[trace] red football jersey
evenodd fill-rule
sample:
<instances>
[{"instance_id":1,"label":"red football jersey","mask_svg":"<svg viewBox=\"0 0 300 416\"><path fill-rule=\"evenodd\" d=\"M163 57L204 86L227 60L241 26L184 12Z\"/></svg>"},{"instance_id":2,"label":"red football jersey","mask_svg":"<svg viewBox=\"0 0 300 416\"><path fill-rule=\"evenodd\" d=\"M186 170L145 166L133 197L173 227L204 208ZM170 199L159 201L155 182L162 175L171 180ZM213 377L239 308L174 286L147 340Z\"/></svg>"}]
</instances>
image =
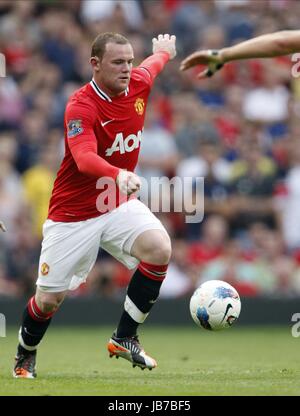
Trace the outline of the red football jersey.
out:
<instances>
[{"instance_id":1,"label":"red football jersey","mask_svg":"<svg viewBox=\"0 0 300 416\"><path fill-rule=\"evenodd\" d=\"M145 117L146 105L153 81L157 73L151 74L151 67L146 69L141 66L132 70L129 86L123 94L112 98L102 91L93 80L74 93L70 98L66 107L64 127L65 135L65 155L55 181L50 204L48 218L57 221L66 222L81 221L101 215L95 204L102 190L96 188L97 178L86 175L80 172L72 155L72 146L89 141L97 142L97 154L111 165L115 167L134 171L137 164Z\"/></svg>"}]
</instances>

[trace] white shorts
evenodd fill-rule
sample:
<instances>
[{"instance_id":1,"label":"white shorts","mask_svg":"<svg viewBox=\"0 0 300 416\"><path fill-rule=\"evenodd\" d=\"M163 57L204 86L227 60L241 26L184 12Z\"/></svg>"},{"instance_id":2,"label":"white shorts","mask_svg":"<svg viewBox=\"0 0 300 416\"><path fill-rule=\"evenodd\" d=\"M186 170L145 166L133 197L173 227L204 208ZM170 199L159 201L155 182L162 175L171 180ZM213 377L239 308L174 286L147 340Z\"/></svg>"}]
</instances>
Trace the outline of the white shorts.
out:
<instances>
[{"instance_id":1,"label":"white shorts","mask_svg":"<svg viewBox=\"0 0 300 416\"><path fill-rule=\"evenodd\" d=\"M39 265L39 272L36 284L44 291L51 292L58 292L76 289L81 283L85 282L88 274L94 265L97 257L100 246L128 268L133 269L138 265L139 260L131 256L130 253L133 243L140 234L147 230L157 229L166 231L162 224L144 204L138 200L134 199L125 203L108 213L98 217L78 222L55 222L47 219L43 227L43 239Z\"/></svg>"}]
</instances>

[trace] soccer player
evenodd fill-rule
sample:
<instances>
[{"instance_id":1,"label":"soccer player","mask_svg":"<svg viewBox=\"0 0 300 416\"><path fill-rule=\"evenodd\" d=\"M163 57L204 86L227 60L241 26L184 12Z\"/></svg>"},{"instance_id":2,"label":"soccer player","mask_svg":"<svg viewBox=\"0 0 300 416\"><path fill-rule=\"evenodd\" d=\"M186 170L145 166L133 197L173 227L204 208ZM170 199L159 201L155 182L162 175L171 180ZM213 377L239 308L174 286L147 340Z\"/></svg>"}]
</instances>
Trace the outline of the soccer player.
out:
<instances>
[{"instance_id":1,"label":"soccer player","mask_svg":"<svg viewBox=\"0 0 300 416\"><path fill-rule=\"evenodd\" d=\"M134 56L132 46L126 38L119 34L103 32L93 41L90 60L93 71L93 79L73 94L67 104L65 114L65 156L58 172L50 202L48 218L43 227L43 239L39 265L36 294L29 301L24 311L19 334L19 342L13 376L19 378L36 378L35 364L37 347L44 335L54 314L70 289L76 288L87 276L94 264L100 246L129 268L137 268L129 284L122 314L118 326L108 343L109 356L123 357L137 367L152 369L157 365L155 360L145 353L138 340L137 331L138 325L144 322L159 294L160 287L166 274L171 252L170 238L160 221L133 195L140 189L141 180L134 172L137 163L148 97L154 80L168 61L176 55L175 36L161 35L153 39L153 54L142 62L137 68L132 68ZM112 183L119 191L113 204L106 201L113 200Z\"/></svg>"},{"instance_id":2,"label":"soccer player","mask_svg":"<svg viewBox=\"0 0 300 416\"><path fill-rule=\"evenodd\" d=\"M200 64L208 66L198 74L198 78L210 77L217 71L222 68L225 63L236 60L255 58L266 58L291 54L296 52L300 52L300 30L288 30L286 31L281 31L256 37L246 41L242 42L231 47L225 48L218 50L203 50L197 51L190 55L181 62L180 69L183 71Z\"/></svg>"}]
</instances>

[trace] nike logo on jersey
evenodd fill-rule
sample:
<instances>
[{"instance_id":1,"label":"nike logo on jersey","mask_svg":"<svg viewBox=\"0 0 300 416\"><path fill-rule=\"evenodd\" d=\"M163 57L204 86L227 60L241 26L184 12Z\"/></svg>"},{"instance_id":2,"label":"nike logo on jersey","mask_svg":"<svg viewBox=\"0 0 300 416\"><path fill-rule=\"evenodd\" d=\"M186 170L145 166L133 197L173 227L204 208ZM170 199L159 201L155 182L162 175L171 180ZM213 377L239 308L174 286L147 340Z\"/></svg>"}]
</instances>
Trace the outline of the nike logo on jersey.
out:
<instances>
[{"instance_id":1,"label":"nike logo on jersey","mask_svg":"<svg viewBox=\"0 0 300 416\"><path fill-rule=\"evenodd\" d=\"M116 119L112 119L104 122L101 122L101 126L103 127L111 122L115 120Z\"/></svg>"}]
</instances>

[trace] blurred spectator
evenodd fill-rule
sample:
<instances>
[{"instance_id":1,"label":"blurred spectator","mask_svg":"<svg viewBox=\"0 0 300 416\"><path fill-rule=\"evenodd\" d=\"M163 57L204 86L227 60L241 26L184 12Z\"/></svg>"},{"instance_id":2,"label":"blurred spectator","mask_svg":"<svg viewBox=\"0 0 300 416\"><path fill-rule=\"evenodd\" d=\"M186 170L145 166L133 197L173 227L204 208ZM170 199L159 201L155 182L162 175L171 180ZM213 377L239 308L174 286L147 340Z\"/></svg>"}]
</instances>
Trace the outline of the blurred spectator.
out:
<instances>
[{"instance_id":1,"label":"blurred spectator","mask_svg":"<svg viewBox=\"0 0 300 416\"><path fill-rule=\"evenodd\" d=\"M218 193L226 194L224 186L229 181L231 167L227 160L221 157L222 150L219 144L215 142L199 138L199 145L195 156L185 159L178 164L176 174L182 178L187 177L195 178L200 177L205 177L205 193L208 198L218 197Z\"/></svg>"},{"instance_id":2,"label":"blurred spectator","mask_svg":"<svg viewBox=\"0 0 300 416\"><path fill-rule=\"evenodd\" d=\"M16 237L15 233L16 229L15 221L18 215L21 214L24 207L23 188L18 172L17 173L14 167L14 163L16 158L17 147L17 143L14 135L9 133L3 134L0 137L0 217L4 222L9 232L6 233L5 236L1 236L5 241L10 242L15 241Z\"/></svg>"},{"instance_id":3,"label":"blurred spectator","mask_svg":"<svg viewBox=\"0 0 300 416\"><path fill-rule=\"evenodd\" d=\"M258 238L254 240L259 244L258 250L253 250L257 253L252 259L242 250L239 240L231 240L226 246L223 256L219 259L210 261L201 273L201 281L213 279L225 280L234 285L241 295L254 295L258 294L275 296L292 295L294 294L294 286L299 275L299 267L294 259L289 256L285 253L284 244L281 235L275 231L261 228L263 238ZM256 227L256 231L260 230Z\"/></svg>"},{"instance_id":4,"label":"blurred spectator","mask_svg":"<svg viewBox=\"0 0 300 416\"><path fill-rule=\"evenodd\" d=\"M1 130L17 128L21 121L24 109L24 102L17 85L13 78L9 77L5 78L0 78L0 126Z\"/></svg>"},{"instance_id":5,"label":"blurred spectator","mask_svg":"<svg viewBox=\"0 0 300 416\"><path fill-rule=\"evenodd\" d=\"M90 272L85 283L80 286L76 291L72 292L72 296L80 296L84 295L89 296L99 296L118 299L123 296L131 277L133 271L130 271L106 253L101 252L98 257L98 259L93 268Z\"/></svg>"},{"instance_id":6,"label":"blurred spectator","mask_svg":"<svg viewBox=\"0 0 300 416\"><path fill-rule=\"evenodd\" d=\"M245 97L243 107L243 112L246 119L253 121L264 123L274 123L284 121L288 118L288 110L289 92L282 84L280 81L281 74L271 61L266 63L264 61L264 80L263 85L259 88L254 89L248 92Z\"/></svg>"},{"instance_id":7,"label":"blurred spectator","mask_svg":"<svg viewBox=\"0 0 300 416\"><path fill-rule=\"evenodd\" d=\"M114 22L124 19L125 26L118 27L119 31L125 30L127 24L130 29L137 29L141 26L142 22L142 18L141 11L139 7L139 3L135 0L126 0L125 2L120 0L107 0L103 1L93 0L82 0L82 16L84 20L88 23L99 20L110 20L110 19Z\"/></svg>"},{"instance_id":8,"label":"blurred spectator","mask_svg":"<svg viewBox=\"0 0 300 416\"><path fill-rule=\"evenodd\" d=\"M178 48L179 54L183 52L188 53L196 49L201 45L197 44L198 37L197 34L204 35L208 26L212 23L218 25L220 22L220 16L218 12L215 8L214 2L204 2L200 0L186 0L177 8L173 17L172 30L177 37L178 41Z\"/></svg>"},{"instance_id":9,"label":"blurred spectator","mask_svg":"<svg viewBox=\"0 0 300 416\"><path fill-rule=\"evenodd\" d=\"M220 139L223 143L227 158L232 159L236 158L236 150L237 142L240 136L243 126L242 107L244 91L240 86L236 85L231 85L226 88L225 94L225 108L221 112L216 115L215 120L215 124L217 128L219 133Z\"/></svg>"},{"instance_id":10,"label":"blurred spectator","mask_svg":"<svg viewBox=\"0 0 300 416\"><path fill-rule=\"evenodd\" d=\"M265 265L265 267L270 269L274 279L275 289L280 295L293 295L293 287L296 274L299 273L299 267L294 259L286 254L283 238L279 232L269 230L262 242L262 246L263 250L261 254L261 260ZM263 280L263 276L261 276L261 280Z\"/></svg>"},{"instance_id":11,"label":"blurred spectator","mask_svg":"<svg viewBox=\"0 0 300 416\"><path fill-rule=\"evenodd\" d=\"M201 234L198 238L198 241L193 242L190 246L187 253L189 261L192 265L201 267L207 262L211 260L219 257L223 252L224 248L227 244L228 232L228 225L226 221L223 217L216 215L212 215L206 218L201 226Z\"/></svg>"},{"instance_id":12,"label":"blurred spectator","mask_svg":"<svg viewBox=\"0 0 300 416\"><path fill-rule=\"evenodd\" d=\"M261 220L271 224L274 222L274 210L272 197L274 189L276 177L276 166L272 159L264 155L258 143L246 141L241 141L240 150L240 157L232 164L230 184L230 195L228 203L231 219L231 224L237 232L238 231L255 221Z\"/></svg>"},{"instance_id":13,"label":"blurred spectator","mask_svg":"<svg viewBox=\"0 0 300 416\"><path fill-rule=\"evenodd\" d=\"M219 140L219 135L217 129L213 126L212 117L208 109L201 105L201 104L194 94L190 93L184 93L177 97L173 97L172 101L173 119L173 127L177 146L182 158L194 156L198 149L199 141L209 141L207 140L215 141Z\"/></svg>"},{"instance_id":14,"label":"blurred spectator","mask_svg":"<svg viewBox=\"0 0 300 416\"><path fill-rule=\"evenodd\" d=\"M0 296L13 297L18 297L22 295L23 295L23 289L22 285L19 284L11 281L7 279L5 270L2 265L0 260Z\"/></svg>"},{"instance_id":15,"label":"blurred spectator","mask_svg":"<svg viewBox=\"0 0 300 416\"><path fill-rule=\"evenodd\" d=\"M15 235L14 242L8 248L6 264L7 272L7 280L18 285L20 295L26 295L32 293L34 290L38 265L40 250L40 246L39 241L32 231L32 225L28 215L26 215L26 211L23 211L18 217L15 222Z\"/></svg>"},{"instance_id":16,"label":"blurred spectator","mask_svg":"<svg viewBox=\"0 0 300 416\"><path fill-rule=\"evenodd\" d=\"M57 65L58 69L60 69L63 80L67 81L76 79L75 70L75 47L80 39L81 37L81 30L76 23L73 16L66 11L53 9L44 13L41 20L43 33L42 46L43 52L49 61Z\"/></svg>"},{"instance_id":17,"label":"blurred spectator","mask_svg":"<svg viewBox=\"0 0 300 416\"><path fill-rule=\"evenodd\" d=\"M35 48L40 47L40 28L37 20L35 19L34 14L36 5L36 1L13 1L11 4L11 8L7 15L3 16L0 20L0 46L2 42L4 44L3 51L6 57L6 60L9 71L17 77L21 76L25 74L30 64L31 55Z\"/></svg>"},{"instance_id":18,"label":"blurred spectator","mask_svg":"<svg viewBox=\"0 0 300 416\"><path fill-rule=\"evenodd\" d=\"M188 247L187 243L183 240L176 240L172 247L172 258L168 269L167 276L162 285L160 292L160 296L163 298L176 298L181 297L187 295L191 293L194 286L191 278L189 275L189 265L187 257L187 251Z\"/></svg>"},{"instance_id":19,"label":"blurred spectator","mask_svg":"<svg viewBox=\"0 0 300 416\"><path fill-rule=\"evenodd\" d=\"M162 32L170 33L174 33L170 27L171 23L171 19L172 15L167 8L165 3L162 1L143 1L143 9L145 17L144 22L144 29L145 33L149 40L154 37L159 33L164 33ZM146 52L151 53L150 48Z\"/></svg>"},{"instance_id":20,"label":"blurred spectator","mask_svg":"<svg viewBox=\"0 0 300 416\"><path fill-rule=\"evenodd\" d=\"M188 177L192 178L194 183L199 178L204 178L204 195L205 201L204 203L205 215L216 214L227 215L227 202L228 192L227 185L229 180L231 167L229 162L224 158L222 156L222 149L220 145L214 141L204 140L202 142L200 138L198 148L195 156L185 159L179 163L176 171L177 175L183 179ZM187 228L189 236L192 236L196 228L189 225Z\"/></svg>"},{"instance_id":21,"label":"blurred spectator","mask_svg":"<svg viewBox=\"0 0 300 416\"><path fill-rule=\"evenodd\" d=\"M272 293L276 287L275 277L272 275L271 270L266 269L258 263L245 261L242 256L239 242L235 240L232 240L227 243L222 256L218 259L212 260L202 269L197 285L198 286L205 281L210 280L223 280L234 286L241 296L255 296L259 294L263 294Z\"/></svg>"},{"instance_id":22,"label":"blurred spectator","mask_svg":"<svg viewBox=\"0 0 300 416\"><path fill-rule=\"evenodd\" d=\"M32 166L37 162L39 153L43 144L43 140L47 132L47 120L45 114L37 110L32 110L25 113L23 119L21 129L19 133L19 145L16 163L16 166L19 172L22 173L26 170Z\"/></svg>"},{"instance_id":23,"label":"blurred spectator","mask_svg":"<svg viewBox=\"0 0 300 416\"><path fill-rule=\"evenodd\" d=\"M280 187L277 187L275 197L275 201L278 214L278 224L282 232L285 243L290 251L294 251L300 248L300 235L299 233L300 221L300 150L298 140L294 140L290 145L290 156L291 166L285 178Z\"/></svg>"},{"instance_id":24,"label":"blurred spectator","mask_svg":"<svg viewBox=\"0 0 300 416\"><path fill-rule=\"evenodd\" d=\"M34 229L34 234L40 238L42 238L42 227L44 222L47 218L49 202L51 195L56 173L60 162L58 155L57 148L53 146L48 146L41 149L37 163L26 171L22 176L26 200L29 205Z\"/></svg>"}]
</instances>

